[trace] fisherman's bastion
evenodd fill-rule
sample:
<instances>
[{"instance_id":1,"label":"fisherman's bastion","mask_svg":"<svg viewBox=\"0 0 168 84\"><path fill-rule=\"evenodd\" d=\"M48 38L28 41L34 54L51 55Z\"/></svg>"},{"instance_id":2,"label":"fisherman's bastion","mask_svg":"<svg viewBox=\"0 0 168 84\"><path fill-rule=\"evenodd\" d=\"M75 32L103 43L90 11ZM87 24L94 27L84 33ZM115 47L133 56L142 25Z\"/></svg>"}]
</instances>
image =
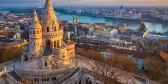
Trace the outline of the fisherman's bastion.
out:
<instances>
[{"instance_id":1,"label":"fisherman's bastion","mask_svg":"<svg viewBox=\"0 0 168 84\"><path fill-rule=\"evenodd\" d=\"M75 64L72 64L72 60L75 56L75 43L69 39L63 41L63 29L60 25L58 20L57 19L52 5L51 0L46 0L46 1L43 13L42 13L41 17L38 17L36 10L34 10L34 16L32 20L31 24L29 28L29 43L23 46L22 49L21 63L19 65L15 65L11 71L6 71L7 75L7 82L10 84L23 84L23 80L28 77L29 78L31 83L29 84L100 84L102 83L96 80L92 80L94 79L91 74L91 71L88 70Z\"/></svg>"}]
</instances>

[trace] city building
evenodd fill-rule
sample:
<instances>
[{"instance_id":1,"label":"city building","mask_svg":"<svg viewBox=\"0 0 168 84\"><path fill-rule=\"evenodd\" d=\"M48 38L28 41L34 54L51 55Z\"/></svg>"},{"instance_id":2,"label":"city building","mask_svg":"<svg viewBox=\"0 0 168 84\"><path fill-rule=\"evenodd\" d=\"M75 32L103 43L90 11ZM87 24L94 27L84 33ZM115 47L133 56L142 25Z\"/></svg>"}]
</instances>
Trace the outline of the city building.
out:
<instances>
[{"instance_id":1,"label":"city building","mask_svg":"<svg viewBox=\"0 0 168 84\"><path fill-rule=\"evenodd\" d=\"M146 58L148 57L135 55L131 54L126 55L133 60L136 64L137 68L141 71L143 71L147 69L145 62L145 58Z\"/></svg>"},{"instance_id":2,"label":"city building","mask_svg":"<svg viewBox=\"0 0 168 84\"><path fill-rule=\"evenodd\" d=\"M128 19L139 20L141 15L141 13L136 13L136 10L134 9L132 9L128 11L126 11L122 5L121 5L119 10L114 9L116 10L113 12L108 13L104 12L103 15L103 16L108 17L115 18L124 19Z\"/></svg>"},{"instance_id":3,"label":"city building","mask_svg":"<svg viewBox=\"0 0 168 84\"><path fill-rule=\"evenodd\" d=\"M168 21L168 12L164 12L166 13L162 15L162 20L167 21Z\"/></svg>"}]
</instances>

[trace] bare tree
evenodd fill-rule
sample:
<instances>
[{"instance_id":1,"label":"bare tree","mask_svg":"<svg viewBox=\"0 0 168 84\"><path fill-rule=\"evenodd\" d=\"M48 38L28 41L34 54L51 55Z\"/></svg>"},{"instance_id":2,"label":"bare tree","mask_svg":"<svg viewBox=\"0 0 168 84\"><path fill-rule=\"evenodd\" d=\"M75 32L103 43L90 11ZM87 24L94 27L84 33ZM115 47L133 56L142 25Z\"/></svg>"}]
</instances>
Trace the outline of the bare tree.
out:
<instances>
[{"instance_id":1,"label":"bare tree","mask_svg":"<svg viewBox=\"0 0 168 84\"><path fill-rule=\"evenodd\" d=\"M117 78L120 74L121 76L121 73L119 71L112 67L114 65L108 65L105 63L96 63L95 66L91 67L93 68L93 74L95 79L98 80L99 80L105 84L113 84L111 83L116 84L123 84L119 82L118 82Z\"/></svg>"},{"instance_id":2,"label":"bare tree","mask_svg":"<svg viewBox=\"0 0 168 84\"><path fill-rule=\"evenodd\" d=\"M128 80L132 79L128 77L124 77L125 76L127 76L127 71L125 74L125 71L122 71L127 69L127 65L128 66L131 68L132 68L131 63L128 63L128 65L126 63L126 65L122 65L124 64L119 62L123 62L121 61L126 60L128 59L119 60L117 55L117 57L116 57L111 57L106 59L102 62L96 62L94 66L92 66L93 72L94 72L93 74L95 79L98 80L102 81L104 84L121 84L123 83L119 82L119 78L123 77L125 79L123 79L124 83L128 83ZM127 61L123 63L125 63L130 61ZM117 67L118 66L120 67ZM118 68L115 68L116 67Z\"/></svg>"}]
</instances>

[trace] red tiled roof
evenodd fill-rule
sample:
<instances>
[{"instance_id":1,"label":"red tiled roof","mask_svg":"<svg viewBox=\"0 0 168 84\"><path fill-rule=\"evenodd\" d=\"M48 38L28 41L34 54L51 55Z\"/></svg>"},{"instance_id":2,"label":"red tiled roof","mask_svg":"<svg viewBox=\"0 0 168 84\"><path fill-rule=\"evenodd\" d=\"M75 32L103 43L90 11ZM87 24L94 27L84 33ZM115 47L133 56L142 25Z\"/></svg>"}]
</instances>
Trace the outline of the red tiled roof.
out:
<instances>
[{"instance_id":1,"label":"red tiled roof","mask_svg":"<svg viewBox=\"0 0 168 84\"><path fill-rule=\"evenodd\" d=\"M144 52L132 50L121 49L114 47L110 47L108 46L106 47L102 46L107 49L107 48L111 51L118 53L125 54L133 54L137 57L141 58L145 58L150 56L154 56L160 59L161 60L163 60L163 58L160 58L162 57L158 54L156 54L149 52L145 52L144 50ZM90 48L88 45L78 44L76 44L77 47ZM101 45L100 47L98 46L92 46L92 48L101 48Z\"/></svg>"}]
</instances>

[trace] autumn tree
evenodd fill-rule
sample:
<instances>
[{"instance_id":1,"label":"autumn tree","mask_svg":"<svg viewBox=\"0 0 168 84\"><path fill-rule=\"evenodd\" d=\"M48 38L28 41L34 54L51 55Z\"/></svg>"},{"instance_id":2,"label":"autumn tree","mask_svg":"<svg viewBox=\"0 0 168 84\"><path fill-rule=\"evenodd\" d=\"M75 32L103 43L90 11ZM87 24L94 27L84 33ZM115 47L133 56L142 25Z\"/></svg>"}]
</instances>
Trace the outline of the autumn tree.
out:
<instances>
[{"instance_id":1,"label":"autumn tree","mask_svg":"<svg viewBox=\"0 0 168 84\"><path fill-rule=\"evenodd\" d=\"M115 67L122 70L129 72L136 73L138 72L138 68L136 67L136 63L130 58L125 55L116 55L118 56L114 56L112 60L112 63L116 65L113 66Z\"/></svg>"},{"instance_id":2,"label":"autumn tree","mask_svg":"<svg viewBox=\"0 0 168 84\"><path fill-rule=\"evenodd\" d=\"M159 82L163 84L168 84L168 78L167 80L168 76L167 74L168 74L167 72L168 68L168 64L162 61L156 57L150 56L152 57L149 57L145 59L145 63L148 69L147 68L146 76L152 80Z\"/></svg>"},{"instance_id":3,"label":"autumn tree","mask_svg":"<svg viewBox=\"0 0 168 84\"><path fill-rule=\"evenodd\" d=\"M0 63L11 60L15 58L17 58L21 56L21 47L17 47L11 46L13 47L8 46L6 47L2 47L4 48L0 49Z\"/></svg>"},{"instance_id":4,"label":"autumn tree","mask_svg":"<svg viewBox=\"0 0 168 84\"><path fill-rule=\"evenodd\" d=\"M21 82L23 84L32 84L31 81L30 77L27 76L25 77L24 78Z\"/></svg>"}]
</instances>

